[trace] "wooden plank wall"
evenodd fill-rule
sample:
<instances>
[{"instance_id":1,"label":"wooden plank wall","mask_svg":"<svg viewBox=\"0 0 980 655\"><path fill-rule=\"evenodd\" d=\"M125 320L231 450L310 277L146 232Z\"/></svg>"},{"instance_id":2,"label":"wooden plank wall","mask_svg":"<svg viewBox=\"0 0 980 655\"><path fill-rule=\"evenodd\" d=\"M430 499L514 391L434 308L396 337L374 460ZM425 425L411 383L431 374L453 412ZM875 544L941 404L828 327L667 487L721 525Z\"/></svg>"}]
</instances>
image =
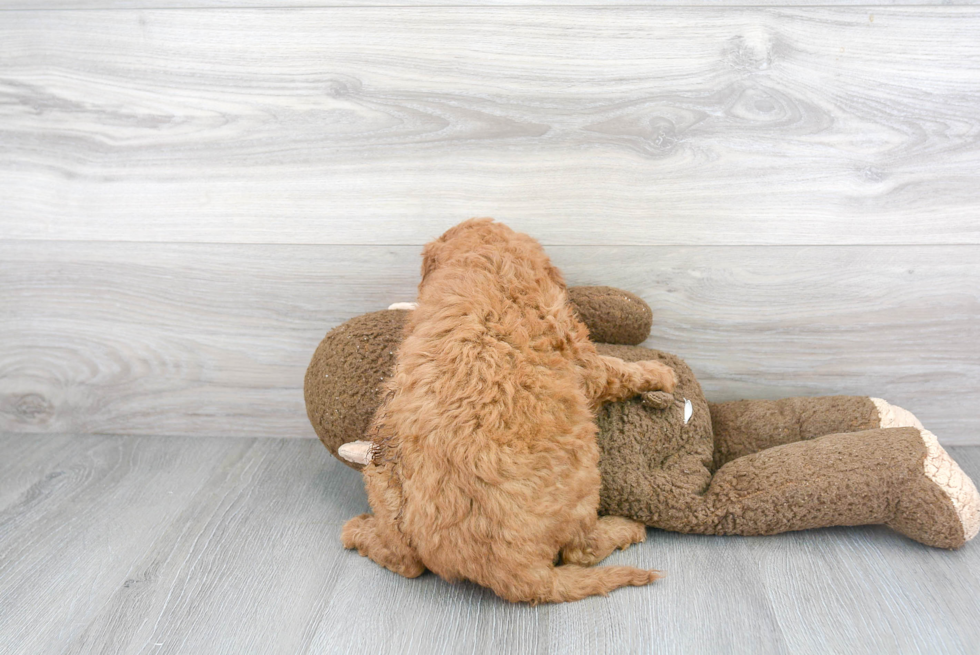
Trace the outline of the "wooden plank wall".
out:
<instances>
[{"instance_id":1,"label":"wooden plank wall","mask_svg":"<svg viewBox=\"0 0 980 655\"><path fill-rule=\"evenodd\" d=\"M332 7L249 8L250 2L0 0L0 431L312 437L301 399L304 368L323 333L347 318L413 297L420 245L467 216L492 215L541 239L572 284L611 284L639 292L655 310L651 346L679 353L693 366L711 399L847 393L879 395L915 411L946 444L980 444L980 26L980 7L944 4L761 3L773 6L665 2L605 7L509 3L331 3Z\"/></svg>"}]
</instances>

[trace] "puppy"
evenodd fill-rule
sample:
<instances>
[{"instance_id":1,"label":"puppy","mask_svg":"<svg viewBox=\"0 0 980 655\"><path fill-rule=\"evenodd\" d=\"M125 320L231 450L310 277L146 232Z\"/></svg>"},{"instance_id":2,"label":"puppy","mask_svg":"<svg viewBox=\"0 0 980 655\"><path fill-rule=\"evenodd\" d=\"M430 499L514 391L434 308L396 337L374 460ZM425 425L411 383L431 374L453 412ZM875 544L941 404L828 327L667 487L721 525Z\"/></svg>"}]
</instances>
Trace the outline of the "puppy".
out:
<instances>
[{"instance_id":1,"label":"puppy","mask_svg":"<svg viewBox=\"0 0 980 655\"><path fill-rule=\"evenodd\" d=\"M589 568L615 550L645 540L645 526L622 517L597 517L600 487L594 411L602 402L621 400L649 390L672 391L677 380L671 368L657 362L628 363L598 354L567 301L565 282L536 241L489 219L473 219L458 225L424 248L418 306L411 314L384 401L372 423L372 462L362 470L372 511L346 522L342 532L343 545L406 577L417 577L427 568L448 580L468 579L489 588L510 602L559 602L576 600L628 585L645 585L659 577L659 573L625 566Z\"/></svg>"}]
</instances>

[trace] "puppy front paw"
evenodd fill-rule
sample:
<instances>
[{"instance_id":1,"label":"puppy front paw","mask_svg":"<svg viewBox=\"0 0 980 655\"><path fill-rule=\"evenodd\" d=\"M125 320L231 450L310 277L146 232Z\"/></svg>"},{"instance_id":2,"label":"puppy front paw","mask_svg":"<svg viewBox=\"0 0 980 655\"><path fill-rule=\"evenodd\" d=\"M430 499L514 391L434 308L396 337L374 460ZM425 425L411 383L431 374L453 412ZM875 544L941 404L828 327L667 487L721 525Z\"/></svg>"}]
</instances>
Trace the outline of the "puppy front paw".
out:
<instances>
[{"instance_id":1,"label":"puppy front paw","mask_svg":"<svg viewBox=\"0 0 980 655\"><path fill-rule=\"evenodd\" d=\"M642 367L647 382L645 391L652 391L661 390L672 394L677 384L677 377L675 371L670 367L658 361L646 361L636 362Z\"/></svg>"}]
</instances>

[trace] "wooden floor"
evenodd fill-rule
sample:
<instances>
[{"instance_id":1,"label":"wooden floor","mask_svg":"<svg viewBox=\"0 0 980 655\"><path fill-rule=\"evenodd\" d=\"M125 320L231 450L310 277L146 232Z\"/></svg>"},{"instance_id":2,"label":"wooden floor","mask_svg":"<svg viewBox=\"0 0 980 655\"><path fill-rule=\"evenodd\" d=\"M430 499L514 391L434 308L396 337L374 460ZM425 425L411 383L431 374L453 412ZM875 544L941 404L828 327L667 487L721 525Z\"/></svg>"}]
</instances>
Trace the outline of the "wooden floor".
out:
<instances>
[{"instance_id":1,"label":"wooden floor","mask_svg":"<svg viewBox=\"0 0 980 655\"><path fill-rule=\"evenodd\" d=\"M758 538L701 537L650 530L646 543L614 555L609 561L664 569L668 576L650 587L629 589L563 606L514 606L469 583L449 584L430 574L407 581L340 547L341 523L368 508L359 475L336 461L314 440L9 435L0 438L0 653L209 653L651 653L975 653L980 639L980 542L952 552L927 548L880 527L837 528ZM980 479L980 447L958 447L950 451L972 477Z\"/></svg>"}]
</instances>

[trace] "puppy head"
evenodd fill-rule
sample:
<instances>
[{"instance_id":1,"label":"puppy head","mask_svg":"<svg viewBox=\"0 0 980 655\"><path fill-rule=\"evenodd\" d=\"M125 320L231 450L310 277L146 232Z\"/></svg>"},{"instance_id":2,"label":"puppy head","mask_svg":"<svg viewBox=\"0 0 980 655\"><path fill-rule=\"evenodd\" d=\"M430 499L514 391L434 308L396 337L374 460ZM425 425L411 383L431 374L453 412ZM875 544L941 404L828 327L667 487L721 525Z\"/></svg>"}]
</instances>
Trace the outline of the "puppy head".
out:
<instances>
[{"instance_id":1,"label":"puppy head","mask_svg":"<svg viewBox=\"0 0 980 655\"><path fill-rule=\"evenodd\" d=\"M505 241L514 234L511 229L500 223L495 223L491 217L469 219L451 228L438 238L425 246L422 253L423 260L422 264L420 288L431 273L456 256L467 252L471 252L479 246L497 241Z\"/></svg>"},{"instance_id":2,"label":"puppy head","mask_svg":"<svg viewBox=\"0 0 980 655\"><path fill-rule=\"evenodd\" d=\"M421 274L420 290L433 272L453 260L477 253L486 253L493 250L508 251L513 256L518 257L539 268L544 275L561 288L565 289L565 283L561 274L551 263L538 242L526 234L517 233L502 223L496 222L491 218L474 218L463 222L449 229L441 236L424 247Z\"/></svg>"}]
</instances>

